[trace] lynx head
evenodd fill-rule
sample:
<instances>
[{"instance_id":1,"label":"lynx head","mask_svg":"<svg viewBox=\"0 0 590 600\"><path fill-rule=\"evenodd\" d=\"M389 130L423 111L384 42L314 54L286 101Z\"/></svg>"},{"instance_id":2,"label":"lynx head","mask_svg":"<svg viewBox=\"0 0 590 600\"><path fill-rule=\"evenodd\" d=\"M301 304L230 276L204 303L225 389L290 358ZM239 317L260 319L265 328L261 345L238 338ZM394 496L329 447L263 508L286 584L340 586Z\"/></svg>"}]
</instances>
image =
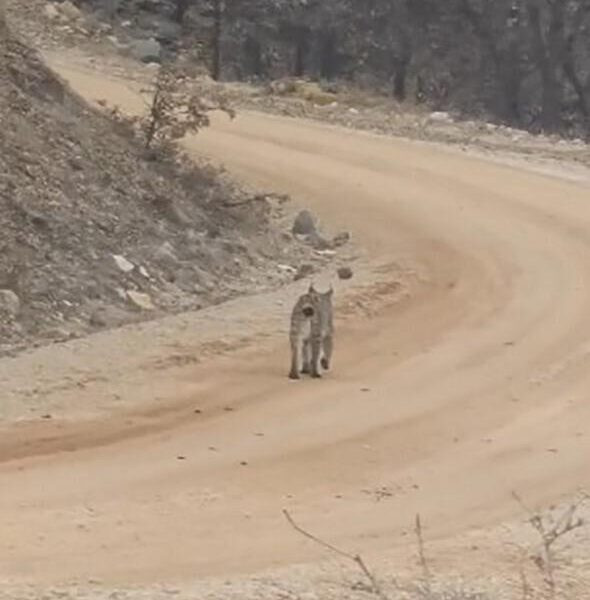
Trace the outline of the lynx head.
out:
<instances>
[{"instance_id":1,"label":"lynx head","mask_svg":"<svg viewBox=\"0 0 590 600\"><path fill-rule=\"evenodd\" d=\"M301 312L305 317L309 318L313 317L317 309L320 294L315 290L313 283L311 283L308 290L300 299L301 305Z\"/></svg>"}]
</instances>

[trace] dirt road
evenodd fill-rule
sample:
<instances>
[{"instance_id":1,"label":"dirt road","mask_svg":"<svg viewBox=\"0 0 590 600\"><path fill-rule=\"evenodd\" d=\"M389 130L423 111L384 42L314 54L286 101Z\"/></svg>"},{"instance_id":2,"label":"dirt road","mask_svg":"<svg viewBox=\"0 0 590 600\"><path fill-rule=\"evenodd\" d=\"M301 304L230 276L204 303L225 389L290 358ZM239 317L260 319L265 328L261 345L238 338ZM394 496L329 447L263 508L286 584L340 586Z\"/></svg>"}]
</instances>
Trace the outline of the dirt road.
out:
<instances>
[{"instance_id":1,"label":"dirt road","mask_svg":"<svg viewBox=\"0 0 590 600\"><path fill-rule=\"evenodd\" d=\"M8 461L0 465L1 564L6 576L52 583L94 576L105 582L148 582L244 572L316 559L324 554L291 531L280 511L286 507L306 527L334 542L367 552L405 548L404 534L419 511L427 523L429 540L452 537L471 528L495 525L519 512L509 493L516 489L533 504L551 502L590 482L588 459L590 452L590 208L588 187L426 146L259 114L242 114L232 124L221 118L212 129L189 142L191 149L225 163L231 171L251 183L289 193L329 223L349 229L377 260L412 258L427 275L410 298L368 318L347 321L339 329L333 373L321 381L289 382L285 377L286 347L271 340L237 354L184 369L184 377L170 383L177 396L220 409L209 418L179 420L170 428L102 446ZM122 85L61 67L62 71L83 94L134 107L138 100ZM112 421L92 428L117 427Z\"/></svg>"}]
</instances>

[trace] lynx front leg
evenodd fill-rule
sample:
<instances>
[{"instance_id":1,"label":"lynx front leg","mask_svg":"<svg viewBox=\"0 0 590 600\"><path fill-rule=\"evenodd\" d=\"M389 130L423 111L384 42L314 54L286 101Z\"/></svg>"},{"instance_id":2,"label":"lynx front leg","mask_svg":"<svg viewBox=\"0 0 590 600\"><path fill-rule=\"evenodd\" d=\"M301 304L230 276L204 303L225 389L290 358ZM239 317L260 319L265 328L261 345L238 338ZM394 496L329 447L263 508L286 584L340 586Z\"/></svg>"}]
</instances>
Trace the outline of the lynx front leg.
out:
<instances>
[{"instance_id":1,"label":"lynx front leg","mask_svg":"<svg viewBox=\"0 0 590 600\"><path fill-rule=\"evenodd\" d=\"M314 378L321 378L320 367L321 341L320 337L311 339L311 376Z\"/></svg>"},{"instance_id":2,"label":"lynx front leg","mask_svg":"<svg viewBox=\"0 0 590 600\"><path fill-rule=\"evenodd\" d=\"M310 359L310 342L309 337L303 341L302 353L303 357L302 364L301 373L305 374L309 374L311 372Z\"/></svg>"},{"instance_id":3,"label":"lynx front leg","mask_svg":"<svg viewBox=\"0 0 590 600\"><path fill-rule=\"evenodd\" d=\"M329 335L324 337L323 344L323 348L324 356L322 357L321 364L323 369L328 370L330 369L333 349L333 339L331 335Z\"/></svg>"},{"instance_id":4,"label":"lynx front leg","mask_svg":"<svg viewBox=\"0 0 590 600\"><path fill-rule=\"evenodd\" d=\"M300 379L300 362L301 344L301 340L297 337L292 337L290 341L291 345L291 367L289 375L289 379Z\"/></svg>"}]
</instances>

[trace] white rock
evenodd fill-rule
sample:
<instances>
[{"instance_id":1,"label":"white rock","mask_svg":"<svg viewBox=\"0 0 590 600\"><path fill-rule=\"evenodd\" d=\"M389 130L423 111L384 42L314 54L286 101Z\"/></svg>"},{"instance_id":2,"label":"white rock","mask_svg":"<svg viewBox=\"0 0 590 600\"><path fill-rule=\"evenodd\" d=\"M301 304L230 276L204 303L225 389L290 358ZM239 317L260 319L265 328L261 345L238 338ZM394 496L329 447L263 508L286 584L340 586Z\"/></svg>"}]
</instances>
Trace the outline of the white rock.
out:
<instances>
[{"instance_id":1,"label":"white rock","mask_svg":"<svg viewBox=\"0 0 590 600\"><path fill-rule=\"evenodd\" d=\"M20 300L16 293L11 290L6 289L2 289L0 292L0 311L15 316L20 312Z\"/></svg>"},{"instance_id":2,"label":"white rock","mask_svg":"<svg viewBox=\"0 0 590 600\"><path fill-rule=\"evenodd\" d=\"M155 308L149 295L147 294L131 290L127 290L126 294L128 298L135 306L141 310L151 311L156 309Z\"/></svg>"},{"instance_id":3,"label":"white rock","mask_svg":"<svg viewBox=\"0 0 590 600\"><path fill-rule=\"evenodd\" d=\"M131 272L135 268L134 264L129 261L121 255L112 255L115 262L117 266L122 272L127 273Z\"/></svg>"},{"instance_id":4,"label":"white rock","mask_svg":"<svg viewBox=\"0 0 590 600\"><path fill-rule=\"evenodd\" d=\"M434 112L429 115L428 119L433 122L452 123L453 119L451 115L447 112L441 111L437 111L439 112Z\"/></svg>"},{"instance_id":5,"label":"white rock","mask_svg":"<svg viewBox=\"0 0 590 600\"><path fill-rule=\"evenodd\" d=\"M282 264L278 264L277 267L280 270L285 272L294 273L296 272L296 269L290 265Z\"/></svg>"},{"instance_id":6,"label":"white rock","mask_svg":"<svg viewBox=\"0 0 590 600\"><path fill-rule=\"evenodd\" d=\"M75 20L80 19L82 15L80 10L69 0L66 0L57 6L58 9L61 14L71 20Z\"/></svg>"},{"instance_id":7,"label":"white rock","mask_svg":"<svg viewBox=\"0 0 590 600\"><path fill-rule=\"evenodd\" d=\"M47 3L44 8L45 16L50 19L53 20L57 19L61 16L58 10L54 4L50 3Z\"/></svg>"}]
</instances>

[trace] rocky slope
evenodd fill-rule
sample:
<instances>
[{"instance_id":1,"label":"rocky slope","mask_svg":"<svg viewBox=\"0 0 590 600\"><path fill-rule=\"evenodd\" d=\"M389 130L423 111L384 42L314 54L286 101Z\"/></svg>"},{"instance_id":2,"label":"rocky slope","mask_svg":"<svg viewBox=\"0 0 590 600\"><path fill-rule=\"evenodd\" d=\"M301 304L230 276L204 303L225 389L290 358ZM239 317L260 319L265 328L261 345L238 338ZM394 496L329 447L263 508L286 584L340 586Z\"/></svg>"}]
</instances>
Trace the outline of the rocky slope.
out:
<instances>
[{"instance_id":1,"label":"rocky slope","mask_svg":"<svg viewBox=\"0 0 590 600\"><path fill-rule=\"evenodd\" d=\"M206 167L179 167L148 160L137 143L107 118L90 108L47 68L36 53L12 34L5 22L0 22L0 228L0 354L30 345L74 337L92 331L171 312L202 307L241 293L269 287L293 277L293 272L313 251L276 224L276 218L283 210L282 203L265 197L251 198L219 180L218 175Z\"/></svg>"}]
</instances>

